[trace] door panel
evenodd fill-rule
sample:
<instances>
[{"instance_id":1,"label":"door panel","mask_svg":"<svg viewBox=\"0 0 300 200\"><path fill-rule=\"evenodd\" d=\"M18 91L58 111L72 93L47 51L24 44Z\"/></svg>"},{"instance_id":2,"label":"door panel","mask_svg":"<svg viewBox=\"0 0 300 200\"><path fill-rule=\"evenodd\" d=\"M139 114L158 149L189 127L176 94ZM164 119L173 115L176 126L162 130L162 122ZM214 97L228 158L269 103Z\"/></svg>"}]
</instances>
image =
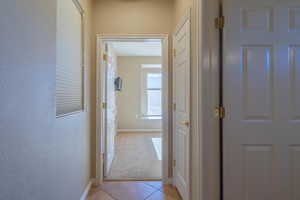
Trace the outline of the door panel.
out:
<instances>
[{"instance_id":1,"label":"door panel","mask_svg":"<svg viewBox=\"0 0 300 200\"><path fill-rule=\"evenodd\" d=\"M245 199L251 199L260 200L271 199L271 191L272 193L271 187L267 187L273 184L271 183L272 165L272 145L242 145L243 158L244 168L242 176L245 178Z\"/></svg>"},{"instance_id":2,"label":"door panel","mask_svg":"<svg viewBox=\"0 0 300 200\"><path fill-rule=\"evenodd\" d=\"M290 146L290 150L291 164L291 173L290 177L292 178L291 183L292 184L291 187L292 200L300 199L300 192L299 188L300 182L300 145L296 146Z\"/></svg>"},{"instance_id":3,"label":"door panel","mask_svg":"<svg viewBox=\"0 0 300 200\"><path fill-rule=\"evenodd\" d=\"M254 46L242 46L242 78L243 104L242 102L244 112L243 116L245 120L266 120L272 118L272 109L273 74L273 52L271 46L261 46L258 45Z\"/></svg>"},{"instance_id":4,"label":"door panel","mask_svg":"<svg viewBox=\"0 0 300 200\"><path fill-rule=\"evenodd\" d=\"M300 2L293 0L280 1L276 0L224 0L224 13L226 20L224 35L223 100L227 115L223 121L223 133L224 181L224 200L265 200L269 199L276 200L295 200L300 198L299 193L300 183L299 179L300 113L300 39L299 35L300 31Z\"/></svg>"},{"instance_id":5,"label":"door panel","mask_svg":"<svg viewBox=\"0 0 300 200\"><path fill-rule=\"evenodd\" d=\"M179 65L179 67L175 69L175 76L176 84L175 82L176 90L176 97L175 102L176 100L176 105L178 112L184 113L187 111L186 108L186 98L185 84L181 84L184 83L186 83L186 78L185 74L186 69L182 66L180 67Z\"/></svg>"},{"instance_id":6,"label":"door panel","mask_svg":"<svg viewBox=\"0 0 300 200\"><path fill-rule=\"evenodd\" d=\"M300 8L294 7L290 7L289 10L289 27L290 31L300 31Z\"/></svg>"},{"instance_id":7,"label":"door panel","mask_svg":"<svg viewBox=\"0 0 300 200\"><path fill-rule=\"evenodd\" d=\"M176 166L174 168L174 179L175 185L181 194L184 200L189 200L189 158L190 150L189 152L190 144L190 91L190 23L189 18L180 28L175 34L173 39L173 43L176 54L173 60L173 82L174 88L173 92L174 98L174 102L176 106L174 113L174 158L176 162Z\"/></svg>"},{"instance_id":8,"label":"door panel","mask_svg":"<svg viewBox=\"0 0 300 200\"><path fill-rule=\"evenodd\" d=\"M291 102L290 108L291 114L292 116L290 117L294 120L300 120L300 92L299 94L300 88L300 45L298 46L291 45L290 48L290 56L289 54L290 60L290 80L291 90L290 88Z\"/></svg>"}]
</instances>

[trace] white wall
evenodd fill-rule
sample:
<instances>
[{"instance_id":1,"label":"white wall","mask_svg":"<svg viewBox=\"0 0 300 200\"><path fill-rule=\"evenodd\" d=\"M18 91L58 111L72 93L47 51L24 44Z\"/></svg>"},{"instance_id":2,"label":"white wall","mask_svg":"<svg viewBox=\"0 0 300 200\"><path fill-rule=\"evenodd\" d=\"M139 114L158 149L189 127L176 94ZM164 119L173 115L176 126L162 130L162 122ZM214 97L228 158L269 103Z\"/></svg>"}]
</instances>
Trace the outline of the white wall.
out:
<instances>
[{"instance_id":1,"label":"white wall","mask_svg":"<svg viewBox=\"0 0 300 200\"><path fill-rule=\"evenodd\" d=\"M162 64L161 57L144 57L126 56L122 56L118 58L118 66L117 70L118 76L122 77L123 83L123 88L121 92L117 92L117 99L118 121L118 129L161 129L161 120L154 120L142 119L141 116L141 64Z\"/></svg>"},{"instance_id":2,"label":"white wall","mask_svg":"<svg viewBox=\"0 0 300 200\"><path fill-rule=\"evenodd\" d=\"M55 104L56 58L56 0L3 0L0 7L0 36L1 40L0 51L0 172L0 199L17 200L54 200L79 199L90 178L90 139L89 116L89 103L86 112L64 118L56 119ZM83 5L86 11L86 26L88 32L90 26L89 0L83 0ZM86 32L86 68L90 68L89 47L89 39L90 33ZM90 84L86 83L87 91Z\"/></svg>"}]
</instances>

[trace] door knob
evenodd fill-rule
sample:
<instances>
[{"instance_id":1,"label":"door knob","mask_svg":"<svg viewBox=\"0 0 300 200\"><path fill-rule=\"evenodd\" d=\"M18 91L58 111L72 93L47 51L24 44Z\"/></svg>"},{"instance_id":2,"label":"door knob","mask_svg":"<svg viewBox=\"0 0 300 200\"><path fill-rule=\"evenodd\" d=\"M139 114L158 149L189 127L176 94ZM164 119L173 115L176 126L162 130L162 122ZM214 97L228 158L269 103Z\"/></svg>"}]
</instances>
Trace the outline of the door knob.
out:
<instances>
[{"instance_id":1,"label":"door knob","mask_svg":"<svg viewBox=\"0 0 300 200\"><path fill-rule=\"evenodd\" d=\"M189 121L185 121L181 122L181 125L185 125L183 126L189 127L190 125Z\"/></svg>"}]
</instances>

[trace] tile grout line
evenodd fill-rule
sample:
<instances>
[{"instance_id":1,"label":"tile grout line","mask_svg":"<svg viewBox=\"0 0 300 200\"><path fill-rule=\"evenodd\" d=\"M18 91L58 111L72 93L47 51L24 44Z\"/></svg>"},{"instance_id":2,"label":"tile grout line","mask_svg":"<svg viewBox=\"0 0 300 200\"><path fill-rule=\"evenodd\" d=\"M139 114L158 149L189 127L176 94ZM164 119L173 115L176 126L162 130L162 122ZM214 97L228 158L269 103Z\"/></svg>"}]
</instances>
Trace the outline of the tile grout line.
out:
<instances>
[{"instance_id":1,"label":"tile grout line","mask_svg":"<svg viewBox=\"0 0 300 200\"><path fill-rule=\"evenodd\" d=\"M146 182L142 182L143 184L147 184L146 185L158 190L162 189L163 187L163 186L158 188L148 183L148 181Z\"/></svg>"},{"instance_id":2,"label":"tile grout line","mask_svg":"<svg viewBox=\"0 0 300 200\"><path fill-rule=\"evenodd\" d=\"M104 193L108 196L114 200L119 200L116 198L111 194L100 188L98 192L100 191Z\"/></svg>"},{"instance_id":3,"label":"tile grout line","mask_svg":"<svg viewBox=\"0 0 300 200\"><path fill-rule=\"evenodd\" d=\"M149 197L148 195L144 200L145 200L149 199L152 195L159 191L160 191L160 190L147 182L142 182L142 184L146 185L154 189L155 189L150 195L149 193Z\"/></svg>"},{"instance_id":4,"label":"tile grout line","mask_svg":"<svg viewBox=\"0 0 300 200\"><path fill-rule=\"evenodd\" d=\"M144 200L146 200L150 198L151 196L157 192L158 192L160 191L156 188L154 189L157 189L150 194L149 193L149 197L148 195Z\"/></svg>"},{"instance_id":5,"label":"tile grout line","mask_svg":"<svg viewBox=\"0 0 300 200\"><path fill-rule=\"evenodd\" d=\"M139 182L155 190L152 191L154 192L152 192L147 196L146 197L144 200L145 200L149 198L155 193L160 191L161 190L151 185L144 182ZM105 191L106 190L101 189L99 190L105 193L109 196L114 200L119 200L119 199L115 197L110 193ZM161 186L160 188L162 188Z\"/></svg>"},{"instance_id":6,"label":"tile grout line","mask_svg":"<svg viewBox=\"0 0 300 200\"><path fill-rule=\"evenodd\" d=\"M105 191L101 189L101 191L103 191L104 192L114 200L120 200L118 199L108 192Z\"/></svg>"}]
</instances>

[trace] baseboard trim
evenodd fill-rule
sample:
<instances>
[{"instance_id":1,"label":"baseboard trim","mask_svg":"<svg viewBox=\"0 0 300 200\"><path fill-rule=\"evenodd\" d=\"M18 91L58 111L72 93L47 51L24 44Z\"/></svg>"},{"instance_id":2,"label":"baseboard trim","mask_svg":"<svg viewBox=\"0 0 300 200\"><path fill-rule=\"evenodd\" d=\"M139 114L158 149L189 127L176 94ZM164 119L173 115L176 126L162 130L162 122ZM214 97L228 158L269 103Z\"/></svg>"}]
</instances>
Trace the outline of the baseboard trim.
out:
<instances>
[{"instance_id":1,"label":"baseboard trim","mask_svg":"<svg viewBox=\"0 0 300 200\"><path fill-rule=\"evenodd\" d=\"M86 200L88 196L90 190L93 184L93 180L90 180L83 193L80 199L81 200Z\"/></svg>"},{"instance_id":2,"label":"baseboard trim","mask_svg":"<svg viewBox=\"0 0 300 200\"><path fill-rule=\"evenodd\" d=\"M133 133L140 132L162 132L162 129L118 129L117 132L127 132L125 133L130 132L135 132Z\"/></svg>"}]
</instances>

